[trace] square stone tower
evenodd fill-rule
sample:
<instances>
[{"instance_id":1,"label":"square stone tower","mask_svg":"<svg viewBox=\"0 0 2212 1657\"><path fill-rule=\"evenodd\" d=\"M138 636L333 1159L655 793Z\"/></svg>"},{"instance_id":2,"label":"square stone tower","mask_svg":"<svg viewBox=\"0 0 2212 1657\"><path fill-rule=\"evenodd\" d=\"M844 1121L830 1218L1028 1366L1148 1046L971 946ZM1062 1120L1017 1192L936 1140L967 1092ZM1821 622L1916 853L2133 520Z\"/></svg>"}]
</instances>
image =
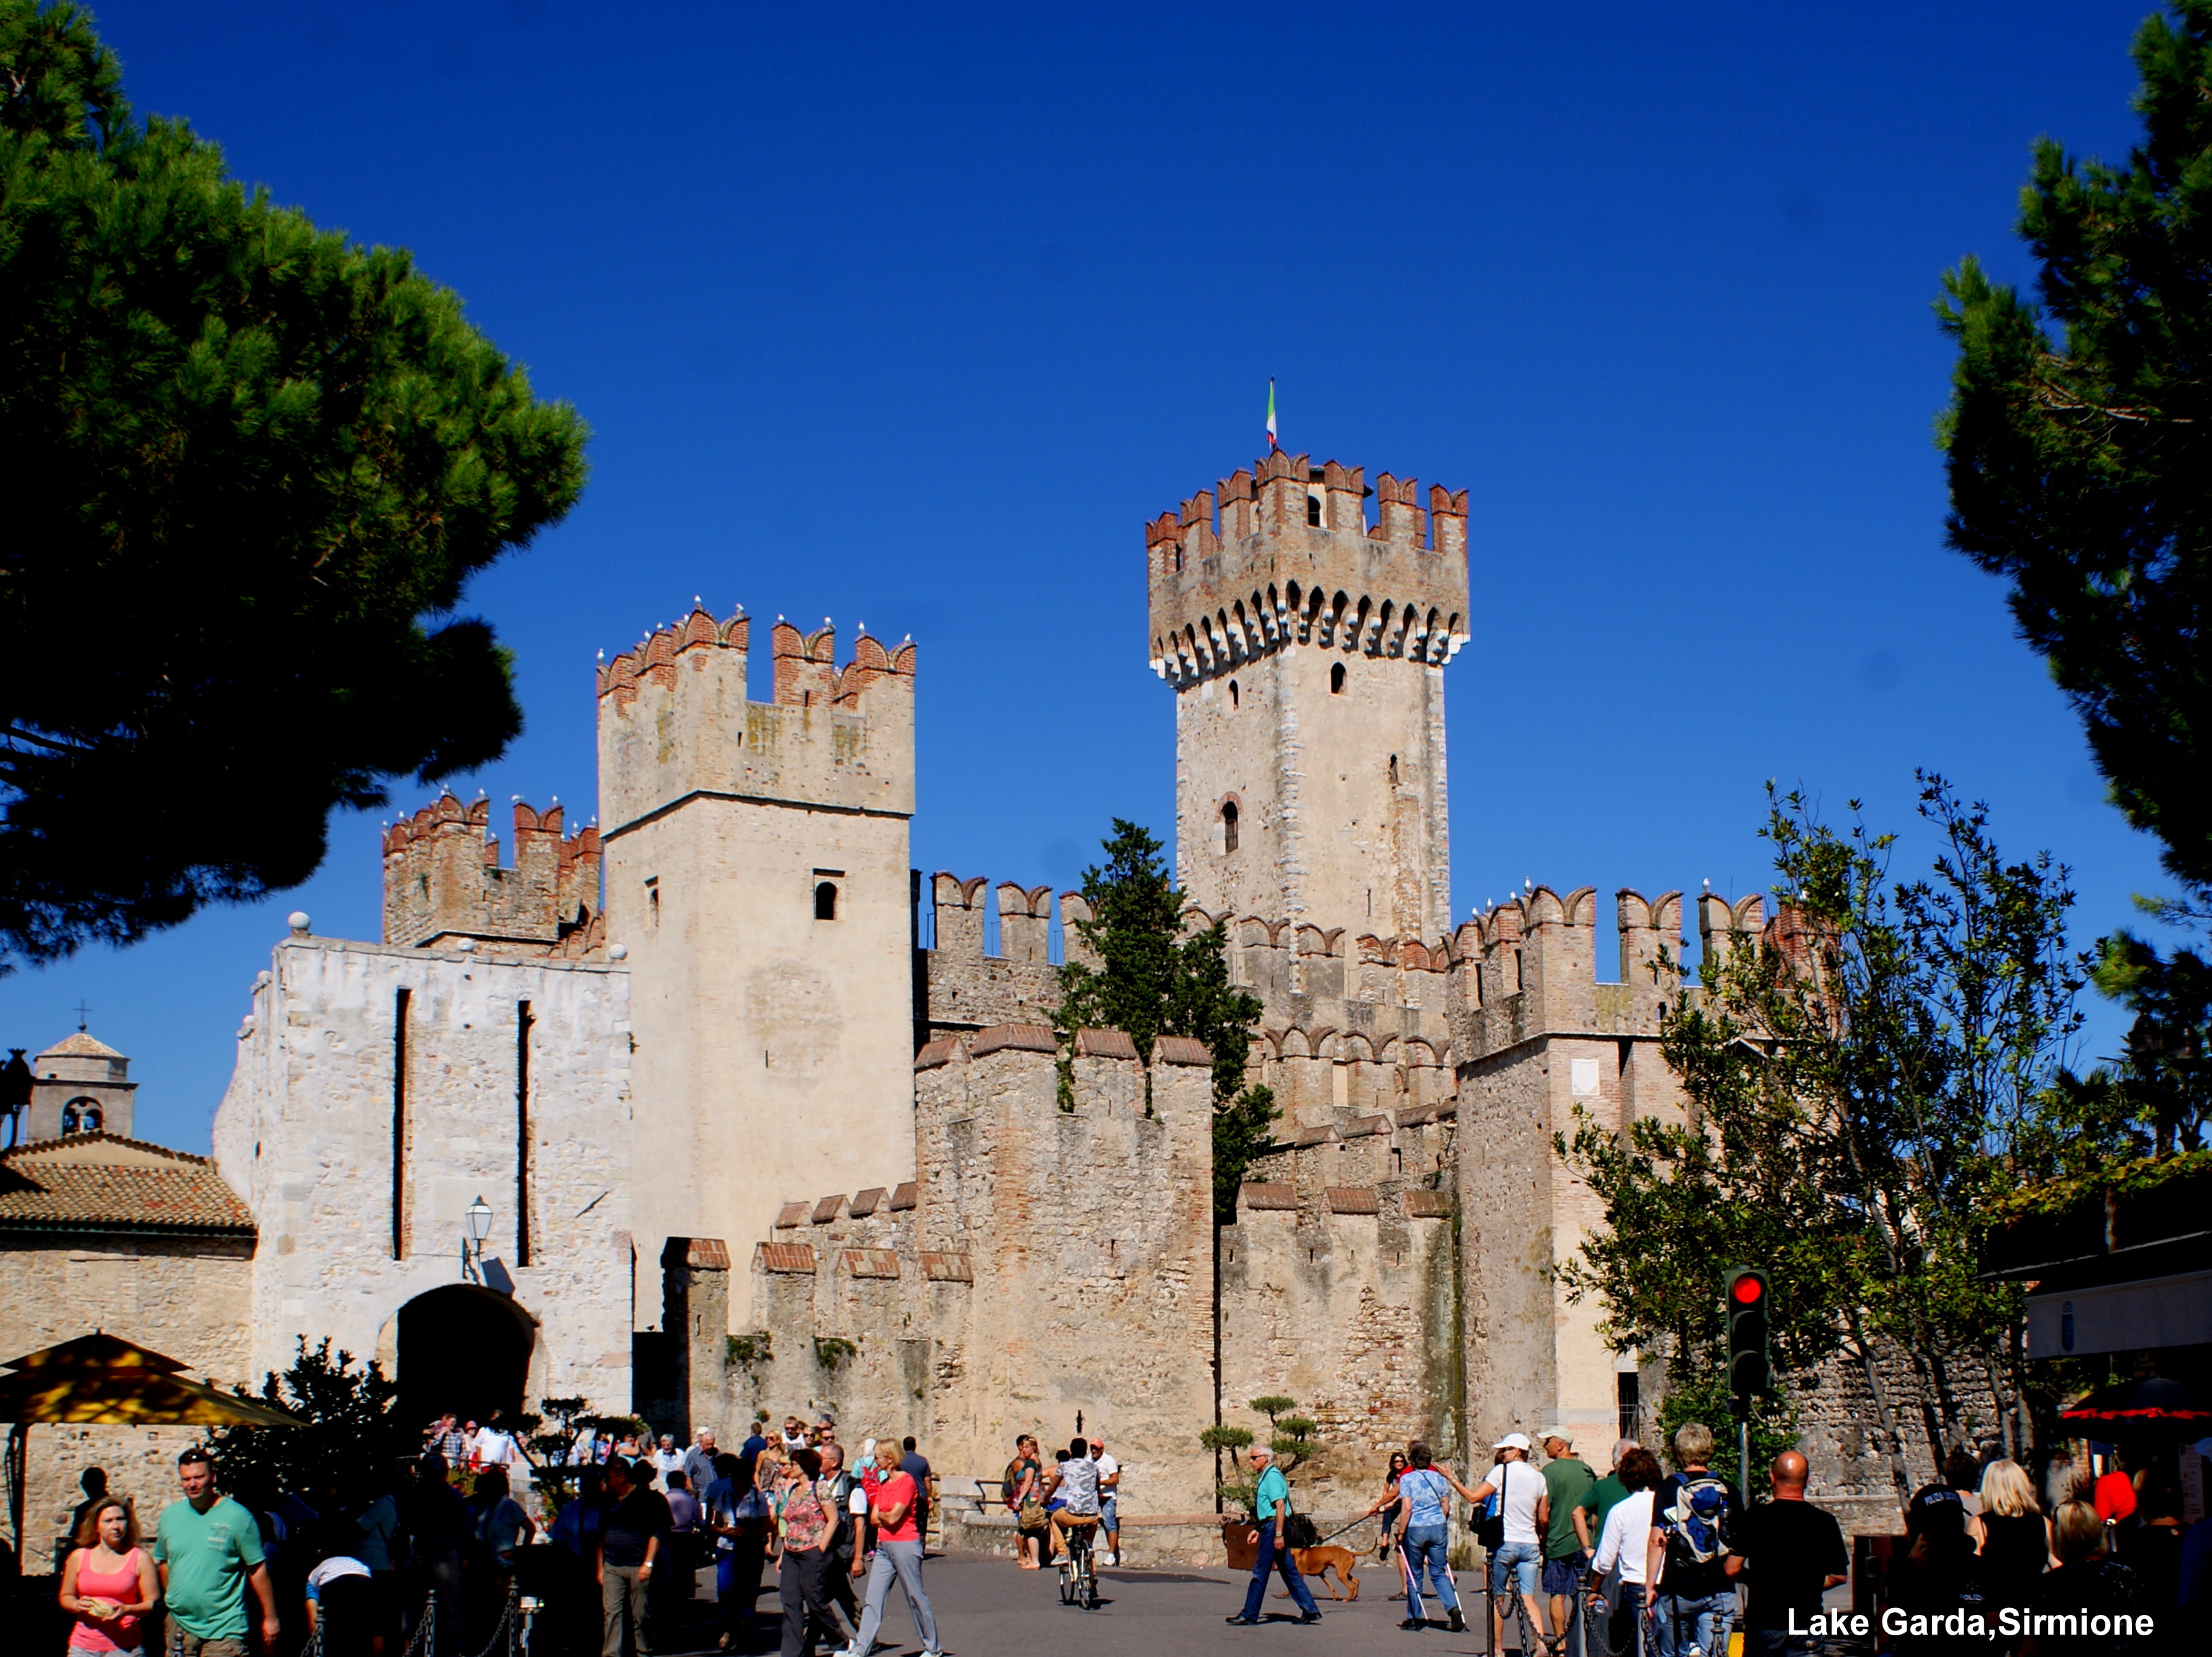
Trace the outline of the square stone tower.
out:
<instances>
[{"instance_id":1,"label":"square stone tower","mask_svg":"<svg viewBox=\"0 0 2212 1657\"><path fill-rule=\"evenodd\" d=\"M1297 920L1381 935L1438 937L1450 926L1443 667L1468 638L1467 494L1432 488L1425 510L1414 480L1382 474L1370 491L1360 470L1275 452L1206 490L1146 527L1152 664L1177 691L1176 874L1194 903L1210 913ZM1376 496L1379 520L1368 523L1364 501Z\"/></svg>"},{"instance_id":2,"label":"square stone tower","mask_svg":"<svg viewBox=\"0 0 2212 1657\"><path fill-rule=\"evenodd\" d=\"M894 1181L912 1177L913 932L908 830L915 800L913 645L890 649L863 634L841 671L830 625L808 636L781 620L773 630L773 701L747 701L748 617L720 622L697 610L601 669L598 725L607 950L631 968L634 1041L633 1211L641 1260L657 1259L665 1237L746 1239L768 1235L781 1202L846 1187L856 1165Z\"/></svg>"}]
</instances>

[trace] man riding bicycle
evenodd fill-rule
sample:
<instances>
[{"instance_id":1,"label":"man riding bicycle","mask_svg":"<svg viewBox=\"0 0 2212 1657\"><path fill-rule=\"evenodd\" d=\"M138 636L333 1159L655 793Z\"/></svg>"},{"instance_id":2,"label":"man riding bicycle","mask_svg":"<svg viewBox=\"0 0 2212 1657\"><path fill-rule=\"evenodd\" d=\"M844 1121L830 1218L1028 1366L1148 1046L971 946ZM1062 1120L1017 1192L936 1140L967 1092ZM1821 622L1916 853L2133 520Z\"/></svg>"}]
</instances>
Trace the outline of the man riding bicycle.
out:
<instances>
[{"instance_id":1,"label":"man riding bicycle","mask_svg":"<svg viewBox=\"0 0 2212 1657\"><path fill-rule=\"evenodd\" d=\"M1061 1503L1051 1513L1051 1521L1064 1540L1073 1540L1069 1533L1080 1530L1087 1545L1101 1518L1098 1465L1091 1456L1088 1441L1079 1435L1070 1443L1068 1457L1047 1476L1044 1492L1048 1503L1056 1496Z\"/></svg>"}]
</instances>

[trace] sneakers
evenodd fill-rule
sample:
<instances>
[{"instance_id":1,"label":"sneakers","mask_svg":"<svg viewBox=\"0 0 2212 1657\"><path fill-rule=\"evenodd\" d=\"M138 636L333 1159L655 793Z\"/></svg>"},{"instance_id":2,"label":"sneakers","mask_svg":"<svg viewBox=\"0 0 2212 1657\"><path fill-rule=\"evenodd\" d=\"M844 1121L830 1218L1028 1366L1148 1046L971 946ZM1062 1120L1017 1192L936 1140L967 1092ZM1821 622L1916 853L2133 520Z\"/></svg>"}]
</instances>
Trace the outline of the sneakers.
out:
<instances>
[{"instance_id":1,"label":"sneakers","mask_svg":"<svg viewBox=\"0 0 2212 1657\"><path fill-rule=\"evenodd\" d=\"M1465 1632L1466 1625L1461 1609L1455 1606L1449 1609L1448 1614L1449 1626L1452 1632Z\"/></svg>"},{"instance_id":2,"label":"sneakers","mask_svg":"<svg viewBox=\"0 0 2212 1657\"><path fill-rule=\"evenodd\" d=\"M1299 1624L1304 1625L1318 1624L1322 1619L1321 1613L1316 1610L1301 1615L1297 1620Z\"/></svg>"},{"instance_id":3,"label":"sneakers","mask_svg":"<svg viewBox=\"0 0 2212 1657\"><path fill-rule=\"evenodd\" d=\"M1109 1552L1104 1556L1103 1563L1105 1566L1110 1568L1118 1568L1118 1554L1112 1552Z\"/></svg>"},{"instance_id":4,"label":"sneakers","mask_svg":"<svg viewBox=\"0 0 2212 1657\"><path fill-rule=\"evenodd\" d=\"M1401 1630L1407 1631L1422 1631L1428 1626L1425 1620L1408 1617L1399 1624Z\"/></svg>"},{"instance_id":5,"label":"sneakers","mask_svg":"<svg viewBox=\"0 0 2212 1657\"><path fill-rule=\"evenodd\" d=\"M1227 1624L1234 1626L1254 1627L1259 1625L1259 1619L1247 1617L1239 1614L1228 1617L1224 1620Z\"/></svg>"}]
</instances>

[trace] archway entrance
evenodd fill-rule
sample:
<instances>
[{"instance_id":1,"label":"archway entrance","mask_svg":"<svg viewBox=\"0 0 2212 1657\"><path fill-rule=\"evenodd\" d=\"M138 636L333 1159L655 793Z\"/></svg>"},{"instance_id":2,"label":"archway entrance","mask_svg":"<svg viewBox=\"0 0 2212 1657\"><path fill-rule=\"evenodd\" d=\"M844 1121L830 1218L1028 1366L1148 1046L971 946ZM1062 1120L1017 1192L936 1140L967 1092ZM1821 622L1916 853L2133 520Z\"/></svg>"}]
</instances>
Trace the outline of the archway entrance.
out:
<instances>
[{"instance_id":1,"label":"archway entrance","mask_svg":"<svg viewBox=\"0 0 2212 1657\"><path fill-rule=\"evenodd\" d=\"M511 1418L522 1412L535 1334L535 1321L509 1297L477 1285L455 1284L428 1291L404 1304L397 1317L396 1380L399 1388L397 1408L409 1424L428 1422L448 1410L459 1418L485 1422L495 1411L505 1411Z\"/></svg>"}]
</instances>

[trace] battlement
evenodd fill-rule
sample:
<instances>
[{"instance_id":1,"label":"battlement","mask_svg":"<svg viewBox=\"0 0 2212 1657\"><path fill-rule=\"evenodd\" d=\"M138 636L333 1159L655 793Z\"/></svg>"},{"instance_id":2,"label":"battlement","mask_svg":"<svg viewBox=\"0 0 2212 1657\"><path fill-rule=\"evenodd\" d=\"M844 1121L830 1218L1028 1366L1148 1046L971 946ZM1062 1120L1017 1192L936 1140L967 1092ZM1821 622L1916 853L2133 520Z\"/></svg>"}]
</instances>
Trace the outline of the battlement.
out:
<instances>
[{"instance_id":1,"label":"battlement","mask_svg":"<svg viewBox=\"0 0 2212 1657\"><path fill-rule=\"evenodd\" d=\"M1651 899L1627 887L1616 893L1620 982L1600 985L1595 973L1595 892L1587 886L1563 895L1540 884L1521 895L1493 905L1460 926L1454 938L1455 956L1467 966L1461 1000L1468 1025L1468 1048L1472 1054L1496 1052L1537 1035L1568 1032L1650 1037L1658 1035L1661 1013L1681 988L1683 893L1671 890ZM1747 937L1792 947L1784 923L1768 921L1764 895L1751 894L1734 901L1708 890L1697 902L1699 935L1705 955L1717 957Z\"/></svg>"},{"instance_id":2,"label":"battlement","mask_svg":"<svg viewBox=\"0 0 2212 1657\"><path fill-rule=\"evenodd\" d=\"M556 803L542 813L518 798L513 805L514 861L502 865L500 841L488 833L489 802L483 798L466 805L448 792L430 805L385 828L381 839L384 868L383 943L400 947L441 947L465 938L494 945L503 953L577 957L596 953L604 943L600 900L602 851L595 824L565 834L563 809Z\"/></svg>"},{"instance_id":3,"label":"battlement","mask_svg":"<svg viewBox=\"0 0 2212 1657\"><path fill-rule=\"evenodd\" d=\"M1202 490L1146 525L1152 665L1179 687L1293 644L1439 665L1468 640L1467 493L1431 487L1424 507L1416 480L1382 473L1370 490L1361 470L1275 452L1222 481L1219 491ZM1378 517L1370 525L1364 503L1372 495Z\"/></svg>"},{"instance_id":4,"label":"battlement","mask_svg":"<svg viewBox=\"0 0 2212 1657\"><path fill-rule=\"evenodd\" d=\"M611 836L645 816L698 794L781 801L909 816L913 809L913 693L916 652L910 640L893 648L860 630L849 662L837 665L835 627L828 621L810 634L781 617L771 630L772 696L767 703L750 701L745 695L750 620L741 610L723 622L696 607L687 616L656 629L598 669L602 813Z\"/></svg>"}]
</instances>

